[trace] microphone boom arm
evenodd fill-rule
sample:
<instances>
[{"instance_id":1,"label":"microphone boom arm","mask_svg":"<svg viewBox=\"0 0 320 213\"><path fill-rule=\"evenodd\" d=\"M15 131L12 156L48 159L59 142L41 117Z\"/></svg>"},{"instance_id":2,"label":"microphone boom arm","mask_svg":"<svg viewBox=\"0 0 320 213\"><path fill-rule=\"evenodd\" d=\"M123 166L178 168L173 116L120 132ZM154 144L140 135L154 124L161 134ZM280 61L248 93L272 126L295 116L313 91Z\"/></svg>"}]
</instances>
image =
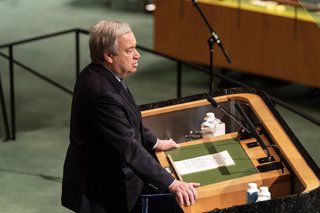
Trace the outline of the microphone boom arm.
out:
<instances>
[{"instance_id":1,"label":"microphone boom arm","mask_svg":"<svg viewBox=\"0 0 320 213\"><path fill-rule=\"evenodd\" d=\"M218 45L221 49L225 57L228 62L228 63L232 63L232 61L226 50L224 48L221 41L218 36L218 35L212 28L204 14L196 1L197 0L192 0L193 6L195 6L198 11L200 14L203 20L207 26L207 27L209 30L210 35L212 36L209 38L213 40L210 45L214 45L212 44L217 43Z\"/></svg>"},{"instance_id":2,"label":"microphone boom arm","mask_svg":"<svg viewBox=\"0 0 320 213\"><path fill-rule=\"evenodd\" d=\"M228 112L221 106L212 98L208 95L207 94L207 99L212 105L212 106L221 110L226 114L241 127L247 132L251 135L251 133L245 126L241 124L241 120L234 115Z\"/></svg>"},{"instance_id":3,"label":"microphone boom arm","mask_svg":"<svg viewBox=\"0 0 320 213\"><path fill-rule=\"evenodd\" d=\"M237 110L238 110L241 115L245 120L248 125L253 137L256 138L257 141L263 150L266 150L268 159L269 158L271 158L271 155L268 148L259 135L256 131L256 130L253 124L250 120L247 115L242 108L238 103L235 103L235 106Z\"/></svg>"}]
</instances>

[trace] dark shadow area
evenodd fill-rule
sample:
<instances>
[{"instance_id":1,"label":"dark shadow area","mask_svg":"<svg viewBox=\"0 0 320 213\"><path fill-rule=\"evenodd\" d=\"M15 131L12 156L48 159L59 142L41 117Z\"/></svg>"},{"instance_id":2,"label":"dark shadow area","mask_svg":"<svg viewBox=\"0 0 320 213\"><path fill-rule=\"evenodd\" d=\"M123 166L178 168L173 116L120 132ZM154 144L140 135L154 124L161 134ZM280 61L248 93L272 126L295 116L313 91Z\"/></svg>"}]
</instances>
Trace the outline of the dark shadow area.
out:
<instances>
[{"instance_id":1,"label":"dark shadow area","mask_svg":"<svg viewBox=\"0 0 320 213\"><path fill-rule=\"evenodd\" d=\"M62 178L60 177L53 176L41 174L37 174L28 172L16 171L8 169L4 169L0 168L0 172L4 172L17 174L33 176L37 176L40 177L45 180L61 183L62 182Z\"/></svg>"},{"instance_id":2,"label":"dark shadow area","mask_svg":"<svg viewBox=\"0 0 320 213\"><path fill-rule=\"evenodd\" d=\"M73 0L68 3L72 6L79 7L98 7L96 6L110 7L111 5L111 0Z\"/></svg>"},{"instance_id":3,"label":"dark shadow area","mask_svg":"<svg viewBox=\"0 0 320 213\"><path fill-rule=\"evenodd\" d=\"M246 84L251 87L260 89L266 92L270 95L275 97L301 110L306 111L311 111L316 113L314 114L312 113L314 117L319 119L320 117L317 113L319 109L320 103L320 88L309 87L307 86L282 80L261 76L229 70L222 70L222 74L229 77ZM238 86L226 81L222 81L218 88L230 88Z\"/></svg>"}]
</instances>

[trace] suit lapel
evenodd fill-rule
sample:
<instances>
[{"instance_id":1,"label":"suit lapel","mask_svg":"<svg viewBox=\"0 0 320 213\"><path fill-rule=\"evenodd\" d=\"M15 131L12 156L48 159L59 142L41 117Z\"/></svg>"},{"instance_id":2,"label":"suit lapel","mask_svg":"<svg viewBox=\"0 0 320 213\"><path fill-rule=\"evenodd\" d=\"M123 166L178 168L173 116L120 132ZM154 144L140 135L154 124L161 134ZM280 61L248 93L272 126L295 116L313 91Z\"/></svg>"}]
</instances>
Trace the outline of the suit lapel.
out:
<instances>
[{"instance_id":1,"label":"suit lapel","mask_svg":"<svg viewBox=\"0 0 320 213\"><path fill-rule=\"evenodd\" d=\"M105 77L113 84L115 89L122 98L126 103L135 113L138 117L139 119L141 118L141 114L139 109L135 102L133 97L130 92L128 87L128 91L126 91L124 87L122 85L110 71L103 66L101 65L97 65L99 66L98 69L99 73L100 73Z\"/></svg>"},{"instance_id":2,"label":"suit lapel","mask_svg":"<svg viewBox=\"0 0 320 213\"><path fill-rule=\"evenodd\" d=\"M138 108L134 100L129 91L129 88L127 92L124 88L122 88L121 88L119 93L120 95L123 99L133 110L140 119L141 117L140 110ZM122 85L120 86L122 87Z\"/></svg>"}]
</instances>

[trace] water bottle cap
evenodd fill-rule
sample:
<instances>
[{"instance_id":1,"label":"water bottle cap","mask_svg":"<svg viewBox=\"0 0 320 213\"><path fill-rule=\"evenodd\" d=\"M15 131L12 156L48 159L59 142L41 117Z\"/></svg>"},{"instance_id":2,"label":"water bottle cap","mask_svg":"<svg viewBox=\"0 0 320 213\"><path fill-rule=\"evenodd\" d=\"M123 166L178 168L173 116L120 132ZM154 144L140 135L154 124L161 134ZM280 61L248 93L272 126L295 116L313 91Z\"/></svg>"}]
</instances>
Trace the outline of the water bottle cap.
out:
<instances>
[{"instance_id":1,"label":"water bottle cap","mask_svg":"<svg viewBox=\"0 0 320 213\"><path fill-rule=\"evenodd\" d=\"M249 188L253 189L257 188L257 184L255 183L249 183L248 186Z\"/></svg>"},{"instance_id":2,"label":"water bottle cap","mask_svg":"<svg viewBox=\"0 0 320 213\"><path fill-rule=\"evenodd\" d=\"M264 193L268 193L269 191L268 192L268 187L264 186L261 186L260 189L261 192Z\"/></svg>"},{"instance_id":3,"label":"water bottle cap","mask_svg":"<svg viewBox=\"0 0 320 213\"><path fill-rule=\"evenodd\" d=\"M215 119L215 114L211 112L207 112L209 113L206 113L206 117L203 119L207 120L211 120L211 121Z\"/></svg>"}]
</instances>

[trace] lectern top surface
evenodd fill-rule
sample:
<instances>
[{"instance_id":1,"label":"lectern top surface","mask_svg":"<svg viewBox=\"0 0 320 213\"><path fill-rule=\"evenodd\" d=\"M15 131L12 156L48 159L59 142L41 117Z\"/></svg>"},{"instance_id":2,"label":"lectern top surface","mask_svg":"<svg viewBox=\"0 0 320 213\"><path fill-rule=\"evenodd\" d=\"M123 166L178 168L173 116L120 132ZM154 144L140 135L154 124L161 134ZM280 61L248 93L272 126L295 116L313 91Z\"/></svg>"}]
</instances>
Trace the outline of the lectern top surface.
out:
<instances>
[{"instance_id":1,"label":"lectern top surface","mask_svg":"<svg viewBox=\"0 0 320 213\"><path fill-rule=\"evenodd\" d=\"M237 178L248 176L257 173L256 169L247 155L245 151L236 139L228 139L224 140L212 142L208 142L194 145L184 146L180 147L180 148L164 152L167 156L170 155L173 161L179 161L189 159L206 155L213 154L224 151L228 151L228 152L235 163L234 165L218 167L218 168L208 170L189 174L181 175L182 179L187 182L199 182L202 186L220 182Z\"/></svg>"}]
</instances>

